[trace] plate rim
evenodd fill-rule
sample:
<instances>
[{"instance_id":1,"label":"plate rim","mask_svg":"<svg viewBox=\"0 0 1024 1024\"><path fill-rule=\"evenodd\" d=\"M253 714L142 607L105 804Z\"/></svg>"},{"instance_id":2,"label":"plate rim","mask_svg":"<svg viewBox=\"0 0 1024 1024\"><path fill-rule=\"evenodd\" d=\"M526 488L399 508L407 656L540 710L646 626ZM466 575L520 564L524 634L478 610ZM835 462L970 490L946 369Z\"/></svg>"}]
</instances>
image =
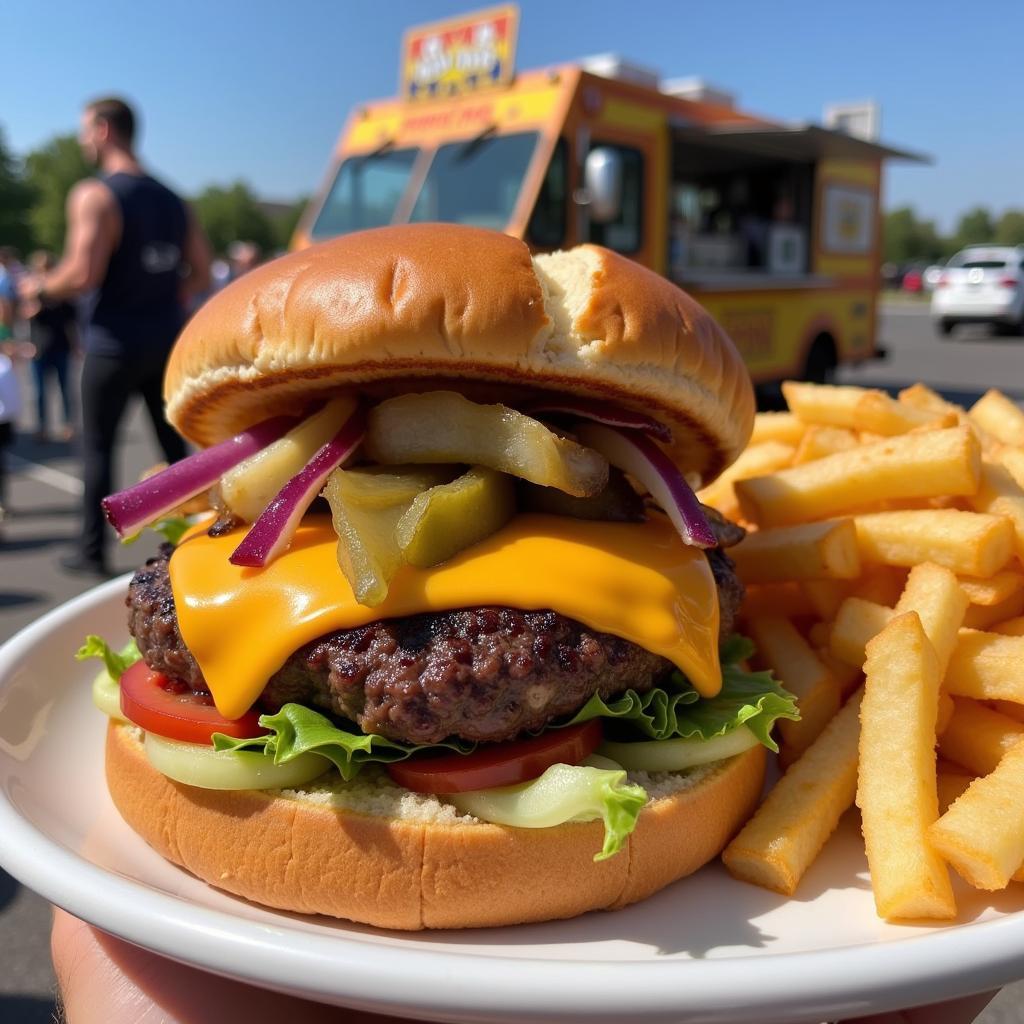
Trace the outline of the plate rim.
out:
<instances>
[{"instance_id":1,"label":"plate rim","mask_svg":"<svg viewBox=\"0 0 1024 1024\"><path fill-rule=\"evenodd\" d=\"M288 926L251 921L223 910L198 905L97 865L36 828L0 790L0 864L25 886L103 930L178 961L258 985L371 1010L434 1018L487 1013L492 1020L526 1020L540 1013L552 1018L622 1019L624 1015L668 1019L686 1013L733 1011L736 1020L757 1020L769 1012L818 1014L878 1012L904 1006L925 985L930 1002L995 988L1020 978L1024 949L1024 912L879 942L808 951L660 961L558 960L389 946L387 957L380 957L381 946L354 936L309 934ZM101 584L52 609L0 646L0 696L14 670L49 633L123 593L130 573ZM523 985L526 972L534 983Z\"/></svg>"}]
</instances>

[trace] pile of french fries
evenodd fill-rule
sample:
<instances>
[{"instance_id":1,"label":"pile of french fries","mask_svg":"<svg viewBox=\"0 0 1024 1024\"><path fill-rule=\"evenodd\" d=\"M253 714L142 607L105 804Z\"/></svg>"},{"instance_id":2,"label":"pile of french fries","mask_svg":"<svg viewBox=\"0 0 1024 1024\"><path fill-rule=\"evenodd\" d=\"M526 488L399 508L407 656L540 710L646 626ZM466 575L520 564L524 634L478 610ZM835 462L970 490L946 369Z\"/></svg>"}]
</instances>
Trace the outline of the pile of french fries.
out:
<instances>
[{"instance_id":1,"label":"pile of french fries","mask_svg":"<svg viewBox=\"0 0 1024 1024\"><path fill-rule=\"evenodd\" d=\"M752 443L731 468L700 494L702 500L748 527L748 536L730 552L749 591L741 627L757 644L760 667L769 667L798 699L802 720L780 722L782 778L722 855L727 868L738 878L790 895L854 801L860 812L877 912L887 920L952 920L958 915L949 867L975 888L996 891L1024 878L1024 411L998 391L990 391L967 411L918 383L892 398L881 391L790 382L783 386L789 412L758 414Z\"/></svg>"}]
</instances>

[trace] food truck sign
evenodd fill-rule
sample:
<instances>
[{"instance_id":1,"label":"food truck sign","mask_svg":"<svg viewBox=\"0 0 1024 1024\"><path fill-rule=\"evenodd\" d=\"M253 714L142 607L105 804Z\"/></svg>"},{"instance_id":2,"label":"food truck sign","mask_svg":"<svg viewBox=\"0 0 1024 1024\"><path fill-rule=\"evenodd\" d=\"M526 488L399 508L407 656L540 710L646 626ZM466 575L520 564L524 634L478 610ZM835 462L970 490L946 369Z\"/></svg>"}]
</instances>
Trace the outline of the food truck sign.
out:
<instances>
[{"instance_id":1,"label":"food truck sign","mask_svg":"<svg viewBox=\"0 0 1024 1024\"><path fill-rule=\"evenodd\" d=\"M519 15L516 5L504 5L456 18L410 29L404 35L400 95L410 100L442 99L508 84L513 75Z\"/></svg>"}]
</instances>

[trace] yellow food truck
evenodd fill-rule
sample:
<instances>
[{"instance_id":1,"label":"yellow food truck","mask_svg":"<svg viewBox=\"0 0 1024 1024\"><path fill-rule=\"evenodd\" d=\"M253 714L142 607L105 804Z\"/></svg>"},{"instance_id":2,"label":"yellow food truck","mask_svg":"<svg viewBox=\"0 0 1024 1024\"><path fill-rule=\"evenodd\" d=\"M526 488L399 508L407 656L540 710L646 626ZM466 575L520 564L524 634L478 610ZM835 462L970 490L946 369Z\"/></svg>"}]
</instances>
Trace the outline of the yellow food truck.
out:
<instances>
[{"instance_id":1,"label":"yellow food truck","mask_svg":"<svg viewBox=\"0 0 1024 1024\"><path fill-rule=\"evenodd\" d=\"M366 104L353 111L340 136L326 178L301 218L292 246L299 248L344 233L386 224L441 221L490 227L524 239L537 252L592 242L607 246L669 277L698 298L730 333L758 383L793 377L824 381L840 363L874 356L880 255L880 191L883 159L917 157L840 131L768 120L739 110L729 95L698 80L661 81L656 73L609 56L516 74L513 64L519 11L508 6L410 30L404 40L400 97Z\"/></svg>"}]
</instances>

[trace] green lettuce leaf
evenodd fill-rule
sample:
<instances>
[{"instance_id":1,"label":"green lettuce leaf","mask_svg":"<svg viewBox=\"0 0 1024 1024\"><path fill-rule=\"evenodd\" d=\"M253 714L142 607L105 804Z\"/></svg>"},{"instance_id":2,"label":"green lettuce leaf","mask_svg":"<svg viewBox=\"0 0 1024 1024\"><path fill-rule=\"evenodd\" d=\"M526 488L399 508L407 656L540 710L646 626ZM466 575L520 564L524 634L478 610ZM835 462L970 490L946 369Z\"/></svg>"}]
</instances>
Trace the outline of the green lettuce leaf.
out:
<instances>
[{"instance_id":1,"label":"green lettuce leaf","mask_svg":"<svg viewBox=\"0 0 1024 1024\"><path fill-rule=\"evenodd\" d=\"M323 715L303 705L291 703L284 705L275 715L262 715L259 720L260 725L273 731L266 735L248 739L239 739L215 733L212 741L217 750L260 750L273 758L275 764L283 764L307 752L314 752L330 760L337 768L343 779L348 781L355 777L365 762L393 763L425 750L446 750L469 754L476 744L458 740L429 746L402 743L376 734L367 734L342 728Z\"/></svg>"},{"instance_id":2,"label":"green lettuce leaf","mask_svg":"<svg viewBox=\"0 0 1024 1024\"><path fill-rule=\"evenodd\" d=\"M162 535L166 541L176 546L192 524L186 516L175 516L162 519L146 527ZM134 544L142 535L141 529L140 532L123 539L121 544L128 545Z\"/></svg>"},{"instance_id":3,"label":"green lettuce leaf","mask_svg":"<svg viewBox=\"0 0 1024 1024\"><path fill-rule=\"evenodd\" d=\"M780 718L799 719L796 701L768 672L749 672L738 664L753 653L753 644L745 638L733 635L723 647L721 654L723 684L720 692L715 698L701 698L679 671L673 674L673 692L657 688L642 694L630 690L609 702L595 694L567 724L575 724L599 717L617 720L649 739L691 738L710 739L745 724L766 747L775 752L779 749L770 733L773 725Z\"/></svg>"},{"instance_id":4,"label":"green lettuce leaf","mask_svg":"<svg viewBox=\"0 0 1024 1024\"><path fill-rule=\"evenodd\" d=\"M75 656L77 660L84 660L95 657L103 661L108 673L115 681L119 681L122 674L132 665L141 659L141 655L133 638L119 652L115 652L106 641L96 635L88 635L82 647L77 651Z\"/></svg>"},{"instance_id":5,"label":"green lettuce leaf","mask_svg":"<svg viewBox=\"0 0 1024 1024\"><path fill-rule=\"evenodd\" d=\"M602 850L593 857L595 861L605 860L619 852L636 826L638 817L647 800L647 793L641 786L628 783L626 771L618 767L607 768L584 765L557 764L550 767L538 778L518 785L449 795L448 799L461 811L485 821L522 828L552 827L570 821L604 820L605 830Z\"/></svg>"}]
</instances>

